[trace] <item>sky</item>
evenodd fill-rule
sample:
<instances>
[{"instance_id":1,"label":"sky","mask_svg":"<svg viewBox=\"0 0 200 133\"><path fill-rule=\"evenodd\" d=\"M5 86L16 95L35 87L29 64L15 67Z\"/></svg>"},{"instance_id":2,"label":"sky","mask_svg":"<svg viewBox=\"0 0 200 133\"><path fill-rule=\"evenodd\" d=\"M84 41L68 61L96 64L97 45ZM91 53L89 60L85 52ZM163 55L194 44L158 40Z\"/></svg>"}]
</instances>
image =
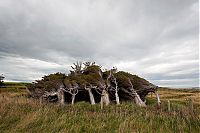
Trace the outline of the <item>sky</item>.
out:
<instances>
[{"instance_id":1,"label":"sky","mask_svg":"<svg viewBox=\"0 0 200 133\"><path fill-rule=\"evenodd\" d=\"M105 68L109 69L114 66L121 70L140 76L159 86L176 87L199 87L199 4L198 0L122 0L17 0L0 0L0 73L6 77L5 81L10 81L31 82L48 74L58 72L69 73L70 67L73 62L80 61L94 61Z\"/></svg>"}]
</instances>

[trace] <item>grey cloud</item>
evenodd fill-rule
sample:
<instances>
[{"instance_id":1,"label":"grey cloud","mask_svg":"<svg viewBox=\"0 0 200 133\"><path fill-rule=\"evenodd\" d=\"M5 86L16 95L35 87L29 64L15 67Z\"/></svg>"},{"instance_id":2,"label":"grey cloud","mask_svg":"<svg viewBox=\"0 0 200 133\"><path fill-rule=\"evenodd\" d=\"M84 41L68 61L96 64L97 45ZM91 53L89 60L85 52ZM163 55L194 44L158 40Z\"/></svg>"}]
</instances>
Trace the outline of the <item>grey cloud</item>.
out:
<instances>
[{"instance_id":1,"label":"grey cloud","mask_svg":"<svg viewBox=\"0 0 200 133\"><path fill-rule=\"evenodd\" d=\"M66 71L71 68L69 64L77 60L85 60L95 61L103 66L109 67L114 65L147 78L153 83L155 79L165 80L171 78L176 86L176 80L186 78L197 78L198 68L197 62L192 62L189 66L187 62L193 60L198 60L198 30L199 25L198 20L198 0L156 0L152 1L128 0L99 0L95 1L89 0L84 1L78 0L77 1L71 0L50 1L46 0L42 1L36 0L22 0L20 1L10 0L0 1L0 59L1 63L0 69L0 73L6 73L8 80L27 80L24 78L34 76L31 80L41 76L42 74L46 74L57 71ZM45 62L44 64L53 63L59 65L52 70L48 65L44 68L36 67L27 63L31 63L29 59L34 59L38 61ZM22 69L15 65L20 63L7 61L7 57L12 57L13 61L17 58L24 59L22 67L28 67L27 71L23 73ZM164 72L162 68L167 69L169 74L181 70L183 74L176 74L171 77ZM153 68L156 66L160 68L158 72L152 72L147 68ZM17 77L13 74L14 69L22 74L22 77ZM198 84L197 80L193 80L190 85L194 85ZM193 68L195 71L188 71ZM41 73L38 76L37 72Z\"/></svg>"}]
</instances>

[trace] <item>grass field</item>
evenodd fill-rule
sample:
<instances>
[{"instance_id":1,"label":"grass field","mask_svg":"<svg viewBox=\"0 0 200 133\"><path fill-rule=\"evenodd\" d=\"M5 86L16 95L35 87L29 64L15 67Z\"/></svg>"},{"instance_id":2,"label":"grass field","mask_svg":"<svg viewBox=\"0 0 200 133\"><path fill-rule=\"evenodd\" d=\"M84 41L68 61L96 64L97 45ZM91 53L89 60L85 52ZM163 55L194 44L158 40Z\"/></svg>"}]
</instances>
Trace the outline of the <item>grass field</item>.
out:
<instances>
[{"instance_id":1,"label":"grass field","mask_svg":"<svg viewBox=\"0 0 200 133\"><path fill-rule=\"evenodd\" d=\"M7 132L5 133L27 132L48 133L67 132L71 133L78 132L83 132L92 133L97 132L104 133L109 132L113 133L117 132L124 133L140 132L149 133L172 133L176 132L185 133L185 132L192 133L200 133L200 92L197 90L182 90L160 89L158 92L161 97L162 105L160 109L157 108L155 98L154 96L150 94L147 99L148 107L144 108L139 107L130 102L125 102L118 106L112 104L102 110L100 109L100 105L90 105L89 103L83 102L76 103L74 106L68 105L63 106L56 104L40 104L37 100L29 99L25 89L21 89L13 87L11 88L0 88L0 132L2 133ZM167 106L167 100L170 100L171 106L171 110L169 113ZM193 108L191 108L191 98L193 102Z\"/></svg>"}]
</instances>

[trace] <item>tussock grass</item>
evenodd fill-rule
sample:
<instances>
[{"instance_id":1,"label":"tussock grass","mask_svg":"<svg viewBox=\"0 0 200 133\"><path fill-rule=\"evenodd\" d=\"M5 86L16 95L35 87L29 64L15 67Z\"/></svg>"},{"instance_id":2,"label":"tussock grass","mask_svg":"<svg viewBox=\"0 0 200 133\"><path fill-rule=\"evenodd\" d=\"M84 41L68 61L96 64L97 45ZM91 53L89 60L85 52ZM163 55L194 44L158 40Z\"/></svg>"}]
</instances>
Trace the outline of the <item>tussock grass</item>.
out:
<instances>
[{"instance_id":1,"label":"tussock grass","mask_svg":"<svg viewBox=\"0 0 200 133\"><path fill-rule=\"evenodd\" d=\"M167 104L164 98L162 106L159 110L156 106L154 97L149 97L147 102L150 105L146 108L142 108L137 106L130 102L125 102L118 106L114 104L104 108L103 110L100 109L100 105L90 105L89 103L83 102L76 103L74 106L68 105L63 106L56 104L40 104L39 101L28 98L24 92L3 91L5 92L0 93L0 132L10 133L25 132L37 132L41 133L46 132L70 132L68 133L81 132L92 133L97 132L104 133L109 132L113 133L118 132L122 133L137 132L160 133L182 132L195 133L200 133L200 113L199 104L194 104L194 110L191 109L187 100L173 101L171 103L171 112L168 112L167 108ZM161 97L165 95L161 93ZM183 99L181 95L179 98Z\"/></svg>"},{"instance_id":2,"label":"tussock grass","mask_svg":"<svg viewBox=\"0 0 200 133\"><path fill-rule=\"evenodd\" d=\"M188 103L188 100L192 99L195 105L198 105L200 108L200 89L182 89L184 90L178 89L159 89L158 92L160 95L162 101L165 101L170 100L170 101L184 104ZM152 98L151 95L147 96L152 99L155 99L155 95L152 95Z\"/></svg>"}]
</instances>

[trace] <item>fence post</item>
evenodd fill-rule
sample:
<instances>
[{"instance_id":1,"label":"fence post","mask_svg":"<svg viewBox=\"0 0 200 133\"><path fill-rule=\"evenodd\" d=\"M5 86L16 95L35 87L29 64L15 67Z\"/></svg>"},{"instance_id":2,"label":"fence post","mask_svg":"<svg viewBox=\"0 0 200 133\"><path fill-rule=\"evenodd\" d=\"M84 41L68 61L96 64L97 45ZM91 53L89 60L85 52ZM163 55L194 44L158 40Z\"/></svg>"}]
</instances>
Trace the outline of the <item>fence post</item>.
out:
<instances>
[{"instance_id":1,"label":"fence post","mask_svg":"<svg viewBox=\"0 0 200 133\"><path fill-rule=\"evenodd\" d=\"M169 100L167 101L168 105L168 112L170 112L171 111L170 102Z\"/></svg>"},{"instance_id":2,"label":"fence post","mask_svg":"<svg viewBox=\"0 0 200 133\"><path fill-rule=\"evenodd\" d=\"M190 111L193 113L194 108L193 105L193 99L191 98L190 97L189 102Z\"/></svg>"}]
</instances>

